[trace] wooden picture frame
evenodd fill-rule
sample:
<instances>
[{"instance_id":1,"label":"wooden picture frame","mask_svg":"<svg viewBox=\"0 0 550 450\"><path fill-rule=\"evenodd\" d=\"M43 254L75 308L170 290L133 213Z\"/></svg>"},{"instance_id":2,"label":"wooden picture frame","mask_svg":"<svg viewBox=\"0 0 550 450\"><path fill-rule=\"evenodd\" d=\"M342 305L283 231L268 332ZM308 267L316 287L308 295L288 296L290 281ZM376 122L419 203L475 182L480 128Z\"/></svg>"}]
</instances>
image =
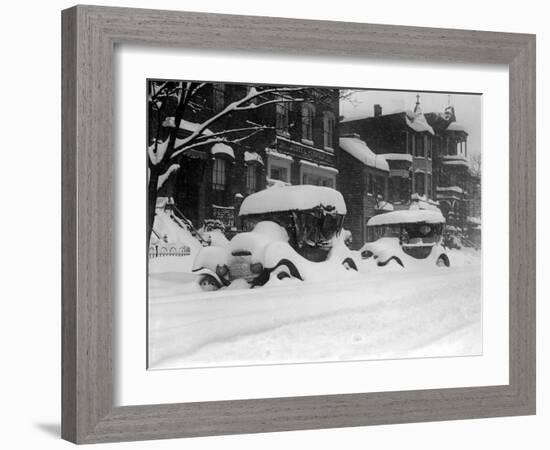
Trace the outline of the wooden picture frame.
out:
<instances>
[{"instance_id":1,"label":"wooden picture frame","mask_svg":"<svg viewBox=\"0 0 550 450\"><path fill-rule=\"evenodd\" d=\"M535 35L350 23L89 6L76 6L62 12L62 124L62 234L62 438L77 443L89 443L340 427L535 414ZM295 54L303 53L325 57L374 57L441 62L447 61L480 64L506 64L509 69L510 176L509 385L496 386L225 401L113 407L113 318L115 264L112 251L114 239L113 206L114 119L113 114L113 56L115 45L128 43L203 49L220 49Z\"/></svg>"}]
</instances>

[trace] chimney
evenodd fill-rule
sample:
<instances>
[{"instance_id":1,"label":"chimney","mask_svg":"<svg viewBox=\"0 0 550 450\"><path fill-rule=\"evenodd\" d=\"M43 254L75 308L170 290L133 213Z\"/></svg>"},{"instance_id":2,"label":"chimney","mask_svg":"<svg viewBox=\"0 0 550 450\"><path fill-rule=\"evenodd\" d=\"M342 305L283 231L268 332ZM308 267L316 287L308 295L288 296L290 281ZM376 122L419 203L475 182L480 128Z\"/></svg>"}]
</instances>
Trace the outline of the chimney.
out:
<instances>
[{"instance_id":1,"label":"chimney","mask_svg":"<svg viewBox=\"0 0 550 450\"><path fill-rule=\"evenodd\" d=\"M375 104L374 107L374 117L378 117L382 115L382 108L380 104Z\"/></svg>"}]
</instances>

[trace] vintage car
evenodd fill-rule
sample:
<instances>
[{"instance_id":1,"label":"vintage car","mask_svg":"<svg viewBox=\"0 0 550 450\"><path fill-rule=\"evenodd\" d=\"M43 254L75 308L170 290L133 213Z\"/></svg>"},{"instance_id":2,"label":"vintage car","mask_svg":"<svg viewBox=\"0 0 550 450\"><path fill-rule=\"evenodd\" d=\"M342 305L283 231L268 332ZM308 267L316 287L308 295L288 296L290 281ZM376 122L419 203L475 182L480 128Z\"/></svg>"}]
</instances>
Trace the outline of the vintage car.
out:
<instances>
[{"instance_id":1,"label":"vintage car","mask_svg":"<svg viewBox=\"0 0 550 450\"><path fill-rule=\"evenodd\" d=\"M385 266L391 263L404 267L423 265L450 267L450 259L441 243L441 237L444 229L445 219L439 211L429 210L399 210L374 216L367 223L367 242L360 250L362 259L371 259L378 266Z\"/></svg>"},{"instance_id":2,"label":"vintage car","mask_svg":"<svg viewBox=\"0 0 550 450\"><path fill-rule=\"evenodd\" d=\"M250 195L243 200L238 214L245 231L235 235L226 246L211 246L203 248L194 262L193 271L199 274L199 283L204 290L214 290L229 285L236 280L245 280L252 287L264 285L271 279L322 280L328 277L343 277L349 271L357 271L358 253L348 249L344 242L342 227L346 211L344 199L338 191L328 187L301 185L297 186L273 187Z\"/></svg>"}]
</instances>

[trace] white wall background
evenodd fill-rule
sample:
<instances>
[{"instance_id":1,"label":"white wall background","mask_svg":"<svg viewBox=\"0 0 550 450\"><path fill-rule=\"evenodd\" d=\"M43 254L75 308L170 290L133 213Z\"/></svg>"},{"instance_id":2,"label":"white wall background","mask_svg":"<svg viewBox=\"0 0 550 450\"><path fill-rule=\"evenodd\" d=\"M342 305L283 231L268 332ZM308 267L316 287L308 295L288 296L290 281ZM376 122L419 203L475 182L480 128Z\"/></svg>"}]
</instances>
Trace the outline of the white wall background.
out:
<instances>
[{"instance_id":1,"label":"white wall background","mask_svg":"<svg viewBox=\"0 0 550 450\"><path fill-rule=\"evenodd\" d=\"M60 10L73 5L69 0L4 2L0 16L1 96L0 190L2 194L0 228L4 251L0 260L0 318L0 413L3 425L0 440L2 448L33 448L48 449L67 448L71 445L59 439L60 395L60 16ZM391 2L360 2L352 0L333 2L298 2L294 0L260 1L256 0L146 1L99 1L98 4L110 5L350 21L537 33L538 145L538 230L550 227L548 205L549 178L543 179L543 169L550 161L542 150L548 146L548 132L543 128L550 120L546 106L550 102L548 84L550 76L548 43L550 39L544 3L533 0L518 2L466 0L458 2L395 0ZM546 380L550 354L546 342L550 339L548 307L542 301L549 296L548 282L542 279L549 264L542 258L550 249L548 238L543 231L538 237L538 416L311 431L121 444L116 448L147 448L228 449L331 448L438 449L493 448L498 449L547 448L550 400Z\"/></svg>"}]
</instances>

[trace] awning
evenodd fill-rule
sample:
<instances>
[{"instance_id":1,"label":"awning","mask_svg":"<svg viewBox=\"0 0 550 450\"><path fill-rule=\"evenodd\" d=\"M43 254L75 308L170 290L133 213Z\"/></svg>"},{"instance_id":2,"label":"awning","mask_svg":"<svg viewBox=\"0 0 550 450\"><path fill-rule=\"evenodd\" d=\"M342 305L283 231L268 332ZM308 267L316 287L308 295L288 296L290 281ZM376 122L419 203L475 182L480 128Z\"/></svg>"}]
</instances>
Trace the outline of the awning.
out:
<instances>
[{"instance_id":1,"label":"awning","mask_svg":"<svg viewBox=\"0 0 550 450\"><path fill-rule=\"evenodd\" d=\"M212 146L211 150L211 154L213 155L220 154L224 154L231 157L231 158L235 159L234 151L233 150L229 145L222 143L217 143Z\"/></svg>"},{"instance_id":2,"label":"awning","mask_svg":"<svg viewBox=\"0 0 550 450\"><path fill-rule=\"evenodd\" d=\"M245 151L244 156L245 163L246 162L256 162L263 165L264 163L262 158L258 153L254 152Z\"/></svg>"}]
</instances>

